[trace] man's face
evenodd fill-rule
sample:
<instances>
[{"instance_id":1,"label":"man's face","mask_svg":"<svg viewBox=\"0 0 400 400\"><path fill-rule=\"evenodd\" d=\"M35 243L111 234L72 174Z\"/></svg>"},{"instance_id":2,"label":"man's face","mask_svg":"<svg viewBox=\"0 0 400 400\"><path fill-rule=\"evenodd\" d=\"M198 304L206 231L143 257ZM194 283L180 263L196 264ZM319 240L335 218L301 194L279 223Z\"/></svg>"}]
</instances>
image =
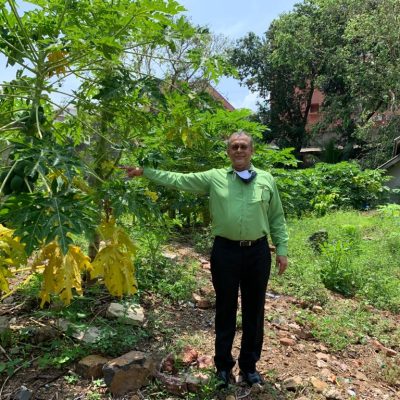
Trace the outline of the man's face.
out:
<instances>
[{"instance_id":1,"label":"man's face","mask_svg":"<svg viewBox=\"0 0 400 400\"><path fill-rule=\"evenodd\" d=\"M230 141L227 152L230 159L232 163L233 168L238 171L241 171L249 168L253 151L250 138L244 135L240 135L238 136L233 136Z\"/></svg>"}]
</instances>

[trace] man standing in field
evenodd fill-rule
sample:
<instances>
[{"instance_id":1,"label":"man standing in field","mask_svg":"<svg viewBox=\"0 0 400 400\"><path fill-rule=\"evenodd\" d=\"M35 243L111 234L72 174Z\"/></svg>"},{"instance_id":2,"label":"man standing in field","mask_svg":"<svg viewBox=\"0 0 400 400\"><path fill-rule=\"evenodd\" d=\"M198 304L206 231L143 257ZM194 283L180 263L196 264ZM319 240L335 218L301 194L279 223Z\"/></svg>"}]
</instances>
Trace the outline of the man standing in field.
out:
<instances>
[{"instance_id":1,"label":"man standing in field","mask_svg":"<svg viewBox=\"0 0 400 400\"><path fill-rule=\"evenodd\" d=\"M288 234L281 202L274 179L269 173L255 168L250 161L254 150L251 136L244 132L236 132L229 137L227 152L232 164L230 168L213 169L203 172L185 174L145 168L126 167L127 175L131 177L143 175L158 184L177 189L197 193L209 193L212 222L212 232L215 238L211 254L211 266L212 280L216 295L215 338L215 364L221 387L227 387L231 380L232 375L231 371L235 364L231 352L236 329L236 319L239 288L241 295L242 321L242 334L240 354L238 360L241 376L250 385L263 383L262 378L256 369L256 363L260 359L263 341L265 295L271 267L271 256L267 238L269 234L276 249L276 264L280 275L287 269L287 250Z\"/></svg>"}]
</instances>

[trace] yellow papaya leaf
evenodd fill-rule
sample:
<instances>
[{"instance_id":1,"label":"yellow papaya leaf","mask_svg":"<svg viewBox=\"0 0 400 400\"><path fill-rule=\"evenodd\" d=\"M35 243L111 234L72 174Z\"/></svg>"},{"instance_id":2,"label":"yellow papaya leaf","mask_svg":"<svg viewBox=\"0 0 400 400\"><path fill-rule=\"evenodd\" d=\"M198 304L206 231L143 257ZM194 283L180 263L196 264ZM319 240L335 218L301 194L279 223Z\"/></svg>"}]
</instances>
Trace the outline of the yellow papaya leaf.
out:
<instances>
[{"instance_id":1,"label":"yellow papaya leaf","mask_svg":"<svg viewBox=\"0 0 400 400\"><path fill-rule=\"evenodd\" d=\"M64 257L63 264L63 284L64 288L61 290L60 295L61 300L67 305L71 302L73 296L72 293L72 289L75 288L76 292L80 295L82 295L82 283L81 272L85 270L91 268L89 257L84 255L79 247L70 245L67 253Z\"/></svg>"},{"instance_id":2,"label":"yellow papaya leaf","mask_svg":"<svg viewBox=\"0 0 400 400\"><path fill-rule=\"evenodd\" d=\"M9 269L9 267L13 267L17 268L26 263L26 255L24 245L20 243L20 239L13 236L14 230L7 228L0 224L0 291L9 292L9 287L7 279L8 278L14 275L12 273Z\"/></svg>"},{"instance_id":3,"label":"yellow papaya leaf","mask_svg":"<svg viewBox=\"0 0 400 400\"><path fill-rule=\"evenodd\" d=\"M8 283L7 278L12 276L12 274L6 267L1 265L1 258L0 261L0 292L9 292L9 287Z\"/></svg>"},{"instance_id":4,"label":"yellow papaya leaf","mask_svg":"<svg viewBox=\"0 0 400 400\"><path fill-rule=\"evenodd\" d=\"M152 202L156 202L158 200L158 196L157 193L153 192L149 190L146 190L144 193L146 196L150 198Z\"/></svg>"},{"instance_id":5,"label":"yellow papaya leaf","mask_svg":"<svg viewBox=\"0 0 400 400\"><path fill-rule=\"evenodd\" d=\"M41 249L33 264L34 269L40 265L44 265L43 277L44 277L42 288L40 293L41 303L41 308L47 302L49 302L51 294L59 295L65 305L69 305L73 297L72 292L74 288L78 294L82 295L82 289L81 272L86 269L90 269L91 267L88 257L84 255L79 247L70 245L67 253L64 256L59 245L55 240Z\"/></svg>"},{"instance_id":6,"label":"yellow papaya leaf","mask_svg":"<svg viewBox=\"0 0 400 400\"><path fill-rule=\"evenodd\" d=\"M105 247L99 252L92 263L91 278L102 277L107 288L112 295L121 297L125 294L134 294L137 290L137 283L134 274L134 267L132 257L130 254L122 251L116 243Z\"/></svg>"}]
</instances>

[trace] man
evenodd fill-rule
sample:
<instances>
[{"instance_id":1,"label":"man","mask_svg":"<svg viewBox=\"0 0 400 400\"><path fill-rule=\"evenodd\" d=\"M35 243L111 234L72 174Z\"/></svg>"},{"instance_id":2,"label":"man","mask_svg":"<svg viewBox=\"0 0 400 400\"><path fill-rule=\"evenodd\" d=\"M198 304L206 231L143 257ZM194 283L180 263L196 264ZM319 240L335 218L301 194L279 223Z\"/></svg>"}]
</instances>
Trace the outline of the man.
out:
<instances>
[{"instance_id":1,"label":"man","mask_svg":"<svg viewBox=\"0 0 400 400\"><path fill-rule=\"evenodd\" d=\"M288 235L282 206L274 179L269 173L253 167L251 160L254 148L251 136L244 132L236 132L229 137L227 152L232 164L230 168L212 169L204 172L183 174L144 168L126 168L129 177L143 175L157 183L172 188L210 195L210 208L212 220L212 231L215 237L211 255L211 264L212 280L216 295L215 337L215 355L214 359L221 387L227 387L232 377L231 370L235 364L231 352L236 329L236 319L239 287L241 294L242 318L242 333L241 348L238 362L242 377L250 385L264 382L256 369L256 363L260 359L263 340L265 294L271 268L271 256L267 239L267 235L271 236L276 249L276 262L279 274L283 273L287 267L287 249Z\"/></svg>"}]
</instances>

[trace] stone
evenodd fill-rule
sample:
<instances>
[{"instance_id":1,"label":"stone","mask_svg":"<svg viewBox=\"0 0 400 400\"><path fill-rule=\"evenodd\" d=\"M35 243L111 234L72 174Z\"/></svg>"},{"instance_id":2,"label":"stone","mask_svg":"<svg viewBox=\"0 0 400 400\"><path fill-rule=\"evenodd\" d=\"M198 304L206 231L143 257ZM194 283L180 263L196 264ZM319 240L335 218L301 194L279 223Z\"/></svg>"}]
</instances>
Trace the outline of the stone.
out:
<instances>
[{"instance_id":1,"label":"stone","mask_svg":"<svg viewBox=\"0 0 400 400\"><path fill-rule=\"evenodd\" d=\"M103 373L102 369L105 364L110 360L99 355L89 355L78 362L76 369L77 373L86 379L99 379L103 377Z\"/></svg>"},{"instance_id":2,"label":"stone","mask_svg":"<svg viewBox=\"0 0 400 400\"><path fill-rule=\"evenodd\" d=\"M171 353L170 353L162 360L160 370L162 372L167 372L171 374L176 374L177 372L177 370L175 366L175 359L173 354Z\"/></svg>"},{"instance_id":3,"label":"stone","mask_svg":"<svg viewBox=\"0 0 400 400\"><path fill-rule=\"evenodd\" d=\"M8 318L4 316L0 316L0 334L4 333L10 330L10 323Z\"/></svg>"},{"instance_id":4,"label":"stone","mask_svg":"<svg viewBox=\"0 0 400 400\"><path fill-rule=\"evenodd\" d=\"M323 392L323 394L327 400L343 400L343 398L341 394L338 390L334 389L327 389L327 390Z\"/></svg>"},{"instance_id":5,"label":"stone","mask_svg":"<svg viewBox=\"0 0 400 400\"><path fill-rule=\"evenodd\" d=\"M314 389L317 393L321 393L326 389L328 388L328 384L315 377L311 377L310 379L310 383L311 383Z\"/></svg>"},{"instance_id":6,"label":"stone","mask_svg":"<svg viewBox=\"0 0 400 400\"><path fill-rule=\"evenodd\" d=\"M386 356L391 357L395 357L397 354L398 353L394 350L390 348L385 348L385 352Z\"/></svg>"},{"instance_id":7,"label":"stone","mask_svg":"<svg viewBox=\"0 0 400 400\"><path fill-rule=\"evenodd\" d=\"M181 356L180 354L180 358L184 364L188 366L196 362L199 355L198 351L192 347L190 346L186 346L183 350Z\"/></svg>"},{"instance_id":8,"label":"stone","mask_svg":"<svg viewBox=\"0 0 400 400\"><path fill-rule=\"evenodd\" d=\"M166 251L163 251L162 254L163 257L168 260L172 262L176 262L178 260L178 256L177 254Z\"/></svg>"},{"instance_id":9,"label":"stone","mask_svg":"<svg viewBox=\"0 0 400 400\"><path fill-rule=\"evenodd\" d=\"M321 360L317 360L317 367L320 368L326 368L328 365L325 361Z\"/></svg>"},{"instance_id":10,"label":"stone","mask_svg":"<svg viewBox=\"0 0 400 400\"><path fill-rule=\"evenodd\" d=\"M155 375L156 379L160 381L168 392L175 395L181 396L187 393L188 389L187 384L182 377L178 376L173 376L157 372L156 371Z\"/></svg>"},{"instance_id":11,"label":"stone","mask_svg":"<svg viewBox=\"0 0 400 400\"><path fill-rule=\"evenodd\" d=\"M103 366L103 370L104 380L109 389L112 394L119 396L123 395L128 392L136 390L147 384L149 377L154 375L156 370L156 362L151 356L145 353L137 351L132 351L110 361Z\"/></svg>"},{"instance_id":12,"label":"stone","mask_svg":"<svg viewBox=\"0 0 400 400\"><path fill-rule=\"evenodd\" d=\"M50 326L40 326L32 328L32 342L36 344L38 344L46 342L56 338L56 337L60 336L60 332L56 329Z\"/></svg>"},{"instance_id":13,"label":"stone","mask_svg":"<svg viewBox=\"0 0 400 400\"><path fill-rule=\"evenodd\" d=\"M200 369L209 369L213 367L214 366L214 362L212 357L210 356L204 355L197 357L197 362L199 370Z\"/></svg>"},{"instance_id":14,"label":"stone","mask_svg":"<svg viewBox=\"0 0 400 400\"><path fill-rule=\"evenodd\" d=\"M348 389L347 392L347 394L353 397L356 397L356 392L354 390L350 389Z\"/></svg>"},{"instance_id":15,"label":"stone","mask_svg":"<svg viewBox=\"0 0 400 400\"><path fill-rule=\"evenodd\" d=\"M101 335L101 331L99 328L95 327L90 327L85 330L76 332L76 333L72 335L79 340L81 340L86 343L91 344L95 343L99 340Z\"/></svg>"},{"instance_id":16,"label":"stone","mask_svg":"<svg viewBox=\"0 0 400 400\"><path fill-rule=\"evenodd\" d=\"M192 297L195 302L196 307L197 307L200 309L210 309L214 306L212 301L204 297L203 297L196 293L194 293L193 292Z\"/></svg>"},{"instance_id":17,"label":"stone","mask_svg":"<svg viewBox=\"0 0 400 400\"><path fill-rule=\"evenodd\" d=\"M316 354L316 356L318 359L326 362L329 361L330 357L328 354L322 353L320 352Z\"/></svg>"},{"instance_id":18,"label":"stone","mask_svg":"<svg viewBox=\"0 0 400 400\"><path fill-rule=\"evenodd\" d=\"M24 386L21 386L16 393L14 397L15 400L29 400L32 398L33 392L33 391Z\"/></svg>"},{"instance_id":19,"label":"stone","mask_svg":"<svg viewBox=\"0 0 400 400\"><path fill-rule=\"evenodd\" d=\"M363 373L359 371L358 370L355 374L355 378L361 381L368 381L368 380L367 376Z\"/></svg>"},{"instance_id":20,"label":"stone","mask_svg":"<svg viewBox=\"0 0 400 400\"><path fill-rule=\"evenodd\" d=\"M233 395L232 394L228 395L225 399L226 400L236 400L236 397Z\"/></svg>"},{"instance_id":21,"label":"stone","mask_svg":"<svg viewBox=\"0 0 400 400\"><path fill-rule=\"evenodd\" d=\"M319 314L323 313L323 308L321 306L315 305L312 307L312 311L314 311L314 312Z\"/></svg>"},{"instance_id":22,"label":"stone","mask_svg":"<svg viewBox=\"0 0 400 400\"><path fill-rule=\"evenodd\" d=\"M196 393L200 391L201 387L209 381L209 376L205 374L201 373L198 373L194 374L187 374L185 378L185 382L187 386L187 389L189 392Z\"/></svg>"},{"instance_id":23,"label":"stone","mask_svg":"<svg viewBox=\"0 0 400 400\"><path fill-rule=\"evenodd\" d=\"M126 306L122 304L118 303L111 303L106 312L106 316L110 318L121 318L124 323L131 325L138 326L142 326L144 322L145 318L143 308L139 305L134 305Z\"/></svg>"},{"instance_id":24,"label":"stone","mask_svg":"<svg viewBox=\"0 0 400 400\"><path fill-rule=\"evenodd\" d=\"M284 345L285 346L294 346L296 343L296 341L290 338L284 337L279 339L280 344Z\"/></svg>"},{"instance_id":25,"label":"stone","mask_svg":"<svg viewBox=\"0 0 400 400\"><path fill-rule=\"evenodd\" d=\"M299 376L294 376L296 377L292 377L285 379L282 383L282 387L287 390L290 391L295 391L298 389L303 387L304 385L304 383L301 377Z\"/></svg>"}]
</instances>

